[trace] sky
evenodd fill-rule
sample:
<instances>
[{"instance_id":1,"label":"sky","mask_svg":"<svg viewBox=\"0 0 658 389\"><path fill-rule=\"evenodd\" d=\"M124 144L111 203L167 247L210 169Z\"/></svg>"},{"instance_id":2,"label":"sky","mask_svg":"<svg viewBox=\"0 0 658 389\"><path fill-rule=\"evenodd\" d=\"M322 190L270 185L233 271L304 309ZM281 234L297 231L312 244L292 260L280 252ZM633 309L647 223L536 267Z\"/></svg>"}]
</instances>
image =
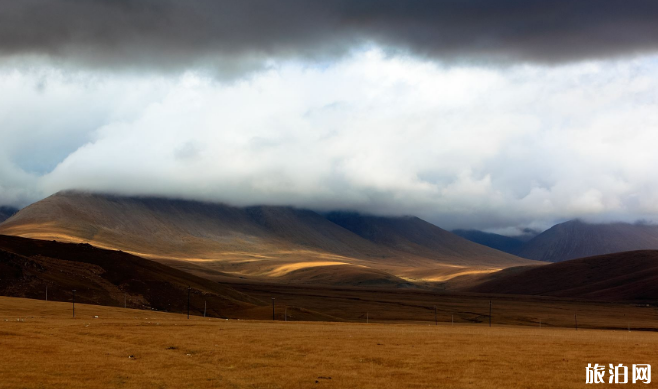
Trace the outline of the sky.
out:
<instances>
[{"instance_id":1,"label":"sky","mask_svg":"<svg viewBox=\"0 0 658 389\"><path fill-rule=\"evenodd\" d=\"M160 196L247 205L286 205L322 210L349 210L380 215L415 215L445 228L477 228L511 235L524 228L542 229L574 217L595 221L658 221L658 25L657 1L585 0L581 1L409 0L278 0L189 0L0 0L0 204L21 207L60 191L72 189L130 195Z\"/></svg>"}]
</instances>

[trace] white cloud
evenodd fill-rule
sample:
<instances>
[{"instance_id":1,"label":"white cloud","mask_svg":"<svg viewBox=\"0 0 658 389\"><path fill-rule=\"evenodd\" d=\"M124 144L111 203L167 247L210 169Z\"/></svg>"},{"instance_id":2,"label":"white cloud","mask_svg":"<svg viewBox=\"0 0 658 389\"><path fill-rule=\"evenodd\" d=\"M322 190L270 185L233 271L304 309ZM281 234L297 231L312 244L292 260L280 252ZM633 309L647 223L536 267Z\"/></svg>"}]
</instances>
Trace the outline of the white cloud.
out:
<instances>
[{"instance_id":1,"label":"white cloud","mask_svg":"<svg viewBox=\"0 0 658 389\"><path fill-rule=\"evenodd\" d=\"M86 189L134 194L174 196L238 204L287 204L318 209L344 208L383 214L415 214L446 228L466 227L497 228L547 225L554 221L575 217L650 219L658 215L658 178L652 170L657 165L658 117L656 58L584 63L557 67L520 66L504 68L446 67L405 57L385 57L376 49L322 68L288 61L247 79L227 84L192 73L170 78L96 73L62 73L45 66L34 71L0 69L0 89L10 91L13 97L0 97L0 131L4 140L0 154L15 170L0 169L0 203L20 203L64 189ZM46 155L37 166L31 162L35 153ZM29 178L21 180L11 178L21 174Z\"/></svg>"}]
</instances>

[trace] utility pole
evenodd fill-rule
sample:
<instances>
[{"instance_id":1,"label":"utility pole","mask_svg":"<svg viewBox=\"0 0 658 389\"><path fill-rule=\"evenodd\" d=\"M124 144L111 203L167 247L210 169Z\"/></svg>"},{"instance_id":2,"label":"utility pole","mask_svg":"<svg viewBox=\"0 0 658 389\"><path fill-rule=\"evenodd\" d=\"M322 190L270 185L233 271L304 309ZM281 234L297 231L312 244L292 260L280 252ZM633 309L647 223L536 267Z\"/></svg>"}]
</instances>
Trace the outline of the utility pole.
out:
<instances>
[{"instance_id":1,"label":"utility pole","mask_svg":"<svg viewBox=\"0 0 658 389\"><path fill-rule=\"evenodd\" d=\"M274 322L275 318L275 298L271 298L272 302L272 319Z\"/></svg>"},{"instance_id":2,"label":"utility pole","mask_svg":"<svg viewBox=\"0 0 658 389\"><path fill-rule=\"evenodd\" d=\"M578 329L577 314L574 314L575 326L576 332Z\"/></svg>"},{"instance_id":3,"label":"utility pole","mask_svg":"<svg viewBox=\"0 0 658 389\"><path fill-rule=\"evenodd\" d=\"M206 317L207 305L207 301L204 300L204 312L203 316L204 318Z\"/></svg>"},{"instance_id":4,"label":"utility pole","mask_svg":"<svg viewBox=\"0 0 658 389\"><path fill-rule=\"evenodd\" d=\"M192 287L188 286L188 291L187 308L187 317L189 320L190 314L190 298L191 288Z\"/></svg>"},{"instance_id":5,"label":"utility pole","mask_svg":"<svg viewBox=\"0 0 658 389\"><path fill-rule=\"evenodd\" d=\"M288 322L287 321L287 306L286 304L284 311L284 321Z\"/></svg>"},{"instance_id":6,"label":"utility pole","mask_svg":"<svg viewBox=\"0 0 658 389\"><path fill-rule=\"evenodd\" d=\"M435 326L438 326L437 313L437 309L435 305L434 308L434 312Z\"/></svg>"},{"instance_id":7,"label":"utility pole","mask_svg":"<svg viewBox=\"0 0 658 389\"><path fill-rule=\"evenodd\" d=\"M492 311L492 303L490 299L489 314L489 327L491 327L491 323Z\"/></svg>"},{"instance_id":8,"label":"utility pole","mask_svg":"<svg viewBox=\"0 0 658 389\"><path fill-rule=\"evenodd\" d=\"M73 294L72 307L73 314L73 318L75 318L75 296L76 290L72 290Z\"/></svg>"},{"instance_id":9,"label":"utility pole","mask_svg":"<svg viewBox=\"0 0 658 389\"><path fill-rule=\"evenodd\" d=\"M124 293L124 308L127 308L127 295L128 294Z\"/></svg>"},{"instance_id":10,"label":"utility pole","mask_svg":"<svg viewBox=\"0 0 658 389\"><path fill-rule=\"evenodd\" d=\"M46 285L45 297L45 301L48 301L48 286Z\"/></svg>"}]
</instances>

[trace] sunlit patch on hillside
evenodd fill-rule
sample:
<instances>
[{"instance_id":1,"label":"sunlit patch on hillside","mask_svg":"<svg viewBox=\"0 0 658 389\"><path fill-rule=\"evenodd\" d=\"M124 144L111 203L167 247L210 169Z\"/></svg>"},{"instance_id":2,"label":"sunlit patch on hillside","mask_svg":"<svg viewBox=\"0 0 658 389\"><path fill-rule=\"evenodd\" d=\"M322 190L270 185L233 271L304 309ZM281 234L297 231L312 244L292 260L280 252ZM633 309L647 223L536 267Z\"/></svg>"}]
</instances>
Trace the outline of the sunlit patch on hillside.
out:
<instances>
[{"instance_id":1,"label":"sunlit patch on hillside","mask_svg":"<svg viewBox=\"0 0 658 389\"><path fill-rule=\"evenodd\" d=\"M494 273L503 269L484 269L482 270L466 270L450 274L433 276L428 277L424 277L423 280L433 282L441 282L449 280L459 276L470 275L485 274Z\"/></svg>"},{"instance_id":2,"label":"sunlit patch on hillside","mask_svg":"<svg viewBox=\"0 0 658 389\"><path fill-rule=\"evenodd\" d=\"M264 274L270 277L279 277L287 274L294 271L307 268L318 267L334 266L343 265L349 265L343 262L337 262L325 261L323 262L301 262L279 266L274 269L268 273Z\"/></svg>"}]
</instances>

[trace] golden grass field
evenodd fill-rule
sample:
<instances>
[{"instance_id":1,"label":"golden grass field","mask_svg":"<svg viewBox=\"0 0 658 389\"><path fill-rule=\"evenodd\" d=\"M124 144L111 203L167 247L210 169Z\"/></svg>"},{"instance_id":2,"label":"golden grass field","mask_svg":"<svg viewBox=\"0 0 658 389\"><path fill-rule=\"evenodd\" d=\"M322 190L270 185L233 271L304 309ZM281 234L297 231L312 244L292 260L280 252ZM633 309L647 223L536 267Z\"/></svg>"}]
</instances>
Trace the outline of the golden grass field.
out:
<instances>
[{"instance_id":1,"label":"golden grass field","mask_svg":"<svg viewBox=\"0 0 658 389\"><path fill-rule=\"evenodd\" d=\"M648 363L658 367L658 334L651 332L584 330L506 326L488 327L482 324L432 325L246 321L210 319L155 312L76 304L76 319L71 318L71 303L0 297L0 388L361 388L585 388L585 366L589 363Z\"/></svg>"}]
</instances>

